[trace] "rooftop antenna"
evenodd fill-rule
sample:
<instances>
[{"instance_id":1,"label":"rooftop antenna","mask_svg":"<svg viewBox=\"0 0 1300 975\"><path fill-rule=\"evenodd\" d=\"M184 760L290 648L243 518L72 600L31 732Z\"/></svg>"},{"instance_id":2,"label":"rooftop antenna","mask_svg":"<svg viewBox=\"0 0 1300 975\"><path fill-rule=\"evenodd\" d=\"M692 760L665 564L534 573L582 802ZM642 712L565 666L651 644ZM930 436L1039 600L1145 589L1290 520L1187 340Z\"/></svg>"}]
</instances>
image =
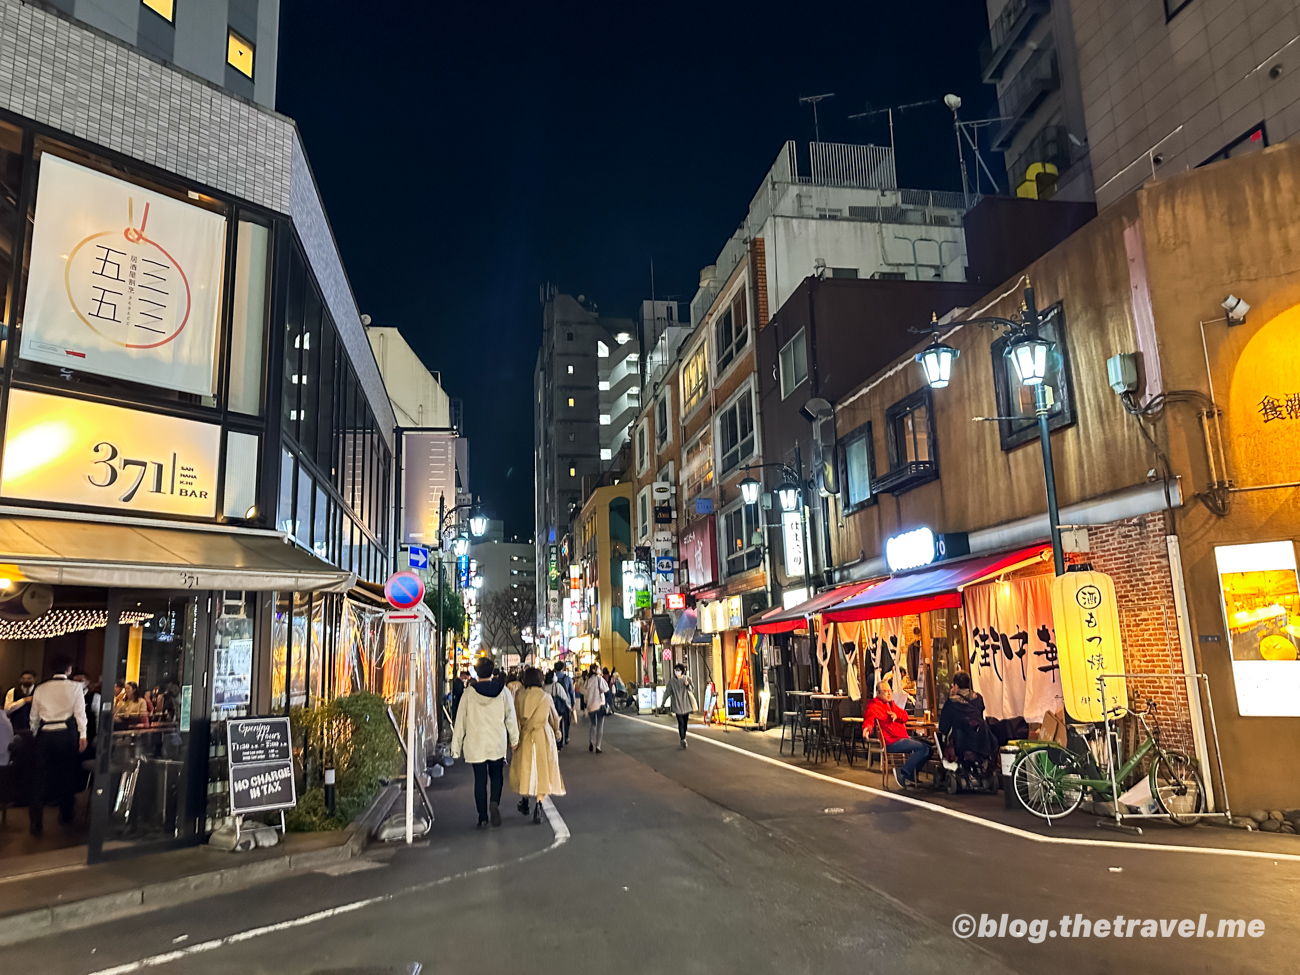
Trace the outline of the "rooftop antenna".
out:
<instances>
[{"instance_id":1,"label":"rooftop antenna","mask_svg":"<svg viewBox=\"0 0 1300 975\"><path fill-rule=\"evenodd\" d=\"M896 147L893 111L898 110L900 114L909 109L940 103L938 99L929 99L882 109L873 109L870 102L866 103L864 112L849 115L848 119L860 119L871 118L883 114L888 116L891 155L894 155L895 180L897 186L896 163Z\"/></svg>"},{"instance_id":2,"label":"rooftop antenna","mask_svg":"<svg viewBox=\"0 0 1300 975\"><path fill-rule=\"evenodd\" d=\"M959 160L964 206L966 210L970 210L969 185L965 159L962 144L961 123L958 115L958 111L962 104L962 99L955 94L946 94L944 98L944 104L953 112L954 128L959 156Z\"/></svg>"},{"instance_id":3,"label":"rooftop antenna","mask_svg":"<svg viewBox=\"0 0 1300 975\"><path fill-rule=\"evenodd\" d=\"M818 95L801 97L798 100L800 104L811 104L814 115L814 119L815 141L820 142L818 111L817 105L821 101L835 96L835 93L827 93Z\"/></svg>"}]
</instances>

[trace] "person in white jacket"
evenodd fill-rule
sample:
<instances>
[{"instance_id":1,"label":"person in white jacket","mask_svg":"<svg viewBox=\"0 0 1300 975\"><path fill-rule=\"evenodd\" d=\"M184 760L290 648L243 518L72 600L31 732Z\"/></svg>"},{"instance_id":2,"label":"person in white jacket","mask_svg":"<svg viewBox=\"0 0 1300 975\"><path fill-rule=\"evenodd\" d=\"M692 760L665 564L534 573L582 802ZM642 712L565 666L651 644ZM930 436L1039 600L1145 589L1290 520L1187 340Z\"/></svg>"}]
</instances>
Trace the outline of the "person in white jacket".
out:
<instances>
[{"instance_id":1,"label":"person in white jacket","mask_svg":"<svg viewBox=\"0 0 1300 975\"><path fill-rule=\"evenodd\" d=\"M477 828L501 825L499 805L503 784L503 768L507 745L512 749L517 748L520 740L519 726L512 697L502 681L492 678L493 664L489 658L480 658L474 666L479 680L470 683L463 693L454 723L452 754L454 758L462 758L474 769L475 799L478 815ZM489 801L487 785L491 781L491 795Z\"/></svg>"},{"instance_id":2,"label":"person in white jacket","mask_svg":"<svg viewBox=\"0 0 1300 975\"><path fill-rule=\"evenodd\" d=\"M606 695L609 691L609 684L603 677L597 667L593 665L581 689L587 711L590 718L589 751L601 753L605 716Z\"/></svg>"}]
</instances>

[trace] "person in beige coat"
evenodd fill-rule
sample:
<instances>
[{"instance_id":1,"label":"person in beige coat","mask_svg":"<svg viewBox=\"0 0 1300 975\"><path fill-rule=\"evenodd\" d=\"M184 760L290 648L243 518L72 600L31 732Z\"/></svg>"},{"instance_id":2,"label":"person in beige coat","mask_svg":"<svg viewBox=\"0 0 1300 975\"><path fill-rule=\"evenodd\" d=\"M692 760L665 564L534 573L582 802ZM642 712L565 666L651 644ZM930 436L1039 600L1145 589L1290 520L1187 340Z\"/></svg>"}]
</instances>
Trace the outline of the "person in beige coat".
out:
<instances>
[{"instance_id":1,"label":"person in beige coat","mask_svg":"<svg viewBox=\"0 0 1300 975\"><path fill-rule=\"evenodd\" d=\"M523 797L518 805L519 812L528 814L530 797L534 799L532 822L540 824L542 799L548 795L565 795L565 789L558 762L557 740L561 731L560 719L555 709L552 696L544 690L542 672L534 667L528 667L523 676L523 688L516 701L520 730L520 742L512 757L509 776L511 788Z\"/></svg>"}]
</instances>

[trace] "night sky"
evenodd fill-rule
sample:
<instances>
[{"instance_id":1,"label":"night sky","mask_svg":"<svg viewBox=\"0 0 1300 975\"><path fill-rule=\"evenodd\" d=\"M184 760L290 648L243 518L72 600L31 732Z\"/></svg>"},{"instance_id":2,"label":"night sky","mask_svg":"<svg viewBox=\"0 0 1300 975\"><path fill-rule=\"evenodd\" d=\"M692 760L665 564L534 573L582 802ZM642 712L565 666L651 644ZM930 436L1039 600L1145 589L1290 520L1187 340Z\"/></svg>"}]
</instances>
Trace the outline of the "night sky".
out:
<instances>
[{"instance_id":1,"label":"night sky","mask_svg":"<svg viewBox=\"0 0 1300 975\"><path fill-rule=\"evenodd\" d=\"M978 79L977 45L988 30L984 2L841 3L475 4L283 0L277 108L298 122L360 309L382 325L396 325L452 395L464 399L472 488L511 534L531 535L533 498L531 377L541 331L540 284L593 298L602 314L631 316L650 293L652 259L656 296L690 301L702 266L713 262L786 139L799 140L805 166L814 117L798 96L836 92L818 107L823 141L888 143L886 119L848 120L849 114L958 93L967 119L991 114L994 93ZM895 116L899 181L904 187L960 188L950 113L939 103Z\"/></svg>"}]
</instances>

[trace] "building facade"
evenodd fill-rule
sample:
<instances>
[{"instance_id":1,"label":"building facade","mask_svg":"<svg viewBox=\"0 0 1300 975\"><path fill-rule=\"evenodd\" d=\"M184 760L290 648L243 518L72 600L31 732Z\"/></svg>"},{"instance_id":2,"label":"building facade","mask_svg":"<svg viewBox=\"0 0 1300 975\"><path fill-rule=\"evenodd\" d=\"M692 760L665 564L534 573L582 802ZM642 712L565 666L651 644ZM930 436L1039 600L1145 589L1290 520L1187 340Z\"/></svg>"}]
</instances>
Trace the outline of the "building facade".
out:
<instances>
[{"instance_id":1,"label":"building facade","mask_svg":"<svg viewBox=\"0 0 1300 975\"><path fill-rule=\"evenodd\" d=\"M108 4L69 4L77 20L49 6L6 0L0 4L0 273L4 290L3 453L0 457L0 501L5 515L0 554L29 610L6 622L0 645L0 678L10 682L24 666L43 672L64 655L103 685L87 843L92 860L200 840L231 816L223 762L208 760L229 716L285 713L361 686L384 689L380 585L391 569L394 418L293 123L254 103L246 87L181 69L193 8L176 4L174 60L95 24ZM224 53L227 29L258 43L251 70L273 99L275 4L231 4L217 51ZM151 693L157 719L144 731L116 713L115 697L134 694ZM154 16L159 4L117 4L129 18ZM145 784L122 801L124 776Z\"/></svg>"}]
</instances>

